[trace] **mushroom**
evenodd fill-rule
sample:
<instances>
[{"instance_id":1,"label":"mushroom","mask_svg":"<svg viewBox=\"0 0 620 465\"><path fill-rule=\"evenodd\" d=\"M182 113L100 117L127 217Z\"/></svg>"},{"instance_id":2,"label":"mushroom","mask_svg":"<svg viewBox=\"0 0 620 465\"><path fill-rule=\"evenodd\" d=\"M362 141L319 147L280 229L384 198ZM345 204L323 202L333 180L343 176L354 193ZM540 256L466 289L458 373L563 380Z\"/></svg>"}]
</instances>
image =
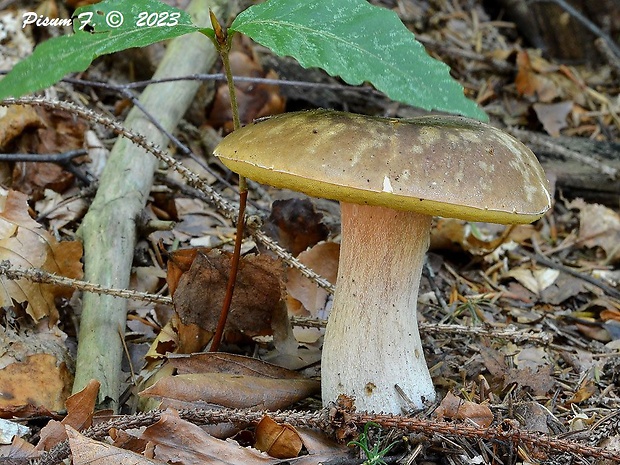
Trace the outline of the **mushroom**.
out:
<instances>
[{"instance_id":1,"label":"mushroom","mask_svg":"<svg viewBox=\"0 0 620 465\"><path fill-rule=\"evenodd\" d=\"M427 116L407 120L375 117L325 110L316 110L279 115L259 120L228 135L213 152L231 170L259 182L341 202L342 239L336 291L324 341L321 370L323 404L327 405L342 394L354 397L357 410L391 413L400 413L407 404L395 385L418 407L435 398L435 390L425 361L417 323L417 297L424 257L428 247L432 216L439 216L505 224L529 223L539 218L550 208L551 200L545 175L534 154L518 140L489 125L455 116Z\"/></svg>"}]
</instances>

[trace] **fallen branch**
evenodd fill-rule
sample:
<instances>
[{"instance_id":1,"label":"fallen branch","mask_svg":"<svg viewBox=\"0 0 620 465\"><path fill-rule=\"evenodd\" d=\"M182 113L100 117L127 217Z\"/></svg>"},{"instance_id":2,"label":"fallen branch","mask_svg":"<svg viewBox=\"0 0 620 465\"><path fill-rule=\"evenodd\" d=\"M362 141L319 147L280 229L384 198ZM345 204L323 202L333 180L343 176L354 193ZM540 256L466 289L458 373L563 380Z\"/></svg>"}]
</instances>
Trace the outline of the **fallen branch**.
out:
<instances>
[{"instance_id":1,"label":"fallen branch","mask_svg":"<svg viewBox=\"0 0 620 465\"><path fill-rule=\"evenodd\" d=\"M333 407L311 412L294 411L276 412L226 408L209 410L195 409L186 409L178 411L180 417L193 423L202 424L234 423L240 425L257 424L265 415L279 423L287 423L296 427L308 427L321 430L345 439L355 435L357 429L372 421L384 428L394 428L430 438L437 434L448 438L466 438L478 441L483 440L509 445L514 447L525 446L531 451L548 455L563 453L571 453L583 457L620 461L620 453L602 448L521 429L515 420L506 420L487 429L461 422L451 422L413 418L397 415L389 415L350 411L337 407ZM81 432L89 438L100 440L104 439L111 428L122 429L138 428L150 426L161 419L163 411L153 411L145 413L117 417ZM30 465L54 465L68 456L71 451L66 440L38 459L29 461Z\"/></svg>"}]
</instances>

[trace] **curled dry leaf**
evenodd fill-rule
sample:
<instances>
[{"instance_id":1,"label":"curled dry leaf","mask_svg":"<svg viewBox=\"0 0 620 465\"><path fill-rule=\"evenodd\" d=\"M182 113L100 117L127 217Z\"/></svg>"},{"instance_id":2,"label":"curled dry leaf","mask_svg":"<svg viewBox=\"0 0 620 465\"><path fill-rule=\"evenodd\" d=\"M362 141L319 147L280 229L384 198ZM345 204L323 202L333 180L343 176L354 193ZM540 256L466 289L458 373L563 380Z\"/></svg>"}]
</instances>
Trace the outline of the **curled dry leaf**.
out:
<instances>
[{"instance_id":1,"label":"curled dry leaf","mask_svg":"<svg viewBox=\"0 0 620 465\"><path fill-rule=\"evenodd\" d=\"M288 424L280 425L269 417L265 416L256 426L255 435L256 439L254 447L259 450L264 452L273 457L284 459L293 458L298 456L303 446L302 439L294 427Z\"/></svg>"},{"instance_id":2,"label":"curled dry leaf","mask_svg":"<svg viewBox=\"0 0 620 465\"><path fill-rule=\"evenodd\" d=\"M41 268L45 271L70 278L80 278L82 274L82 266L80 262L82 251L81 243L76 241L66 242L59 242L28 214L27 196L16 191L1 191L0 196L0 260L8 260L14 265L26 268L31 267ZM47 284L38 284L23 279L14 281L2 279L2 290L0 294L0 307L12 307L14 302L27 304L27 312L36 321L48 316L51 324L55 323L58 318L58 312L55 306L55 298L60 297L70 297L73 289Z\"/></svg>"},{"instance_id":3,"label":"curled dry leaf","mask_svg":"<svg viewBox=\"0 0 620 465\"><path fill-rule=\"evenodd\" d=\"M449 392L436 410L436 415L440 420L444 418L463 420L470 420L480 427L483 428L489 427L493 420L493 414L488 406L479 404L469 401L464 401Z\"/></svg>"},{"instance_id":4,"label":"curled dry leaf","mask_svg":"<svg viewBox=\"0 0 620 465\"><path fill-rule=\"evenodd\" d=\"M539 296L546 289L553 284L560 274L558 270L547 268L540 268L533 270L521 268L517 269L513 269L507 272L504 276L512 277L533 293Z\"/></svg>"},{"instance_id":5,"label":"curled dry leaf","mask_svg":"<svg viewBox=\"0 0 620 465\"><path fill-rule=\"evenodd\" d=\"M289 315L310 317L327 319L330 301L328 293L304 276L296 269L291 268L287 270L287 281L286 288L288 293L286 302ZM324 242L316 245L310 249L301 253L298 257L299 261L324 277L333 284L336 282L338 269L339 251L339 244L331 242ZM315 328L294 327L294 335L299 342L310 343L316 342L325 331Z\"/></svg>"}]
</instances>

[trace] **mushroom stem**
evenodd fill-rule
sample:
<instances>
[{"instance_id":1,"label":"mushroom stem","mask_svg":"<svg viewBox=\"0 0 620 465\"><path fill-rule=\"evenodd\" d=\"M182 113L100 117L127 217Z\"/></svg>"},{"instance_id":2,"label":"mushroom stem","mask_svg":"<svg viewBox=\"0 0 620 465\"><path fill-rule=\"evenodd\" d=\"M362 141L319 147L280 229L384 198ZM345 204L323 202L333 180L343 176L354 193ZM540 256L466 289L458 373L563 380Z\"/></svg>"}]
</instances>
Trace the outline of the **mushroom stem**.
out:
<instances>
[{"instance_id":1,"label":"mushroom stem","mask_svg":"<svg viewBox=\"0 0 620 465\"><path fill-rule=\"evenodd\" d=\"M342 237L336 295L327 327L322 356L322 397L325 405L336 400L341 393L355 398L355 405L358 410L400 414L406 403L393 387L397 384L417 407L422 407L424 400L434 400L435 392L423 353L417 322L417 297L424 257L428 248L431 216L381 207L342 203L341 208Z\"/></svg>"}]
</instances>

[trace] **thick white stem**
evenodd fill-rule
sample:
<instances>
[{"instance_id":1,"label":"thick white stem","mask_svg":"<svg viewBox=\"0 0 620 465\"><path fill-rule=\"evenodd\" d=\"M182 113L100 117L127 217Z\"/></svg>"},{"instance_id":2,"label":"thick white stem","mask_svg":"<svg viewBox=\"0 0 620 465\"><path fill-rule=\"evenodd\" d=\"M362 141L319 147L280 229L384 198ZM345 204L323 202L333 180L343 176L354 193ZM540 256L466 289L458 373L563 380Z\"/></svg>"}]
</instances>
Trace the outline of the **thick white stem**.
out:
<instances>
[{"instance_id":1,"label":"thick white stem","mask_svg":"<svg viewBox=\"0 0 620 465\"><path fill-rule=\"evenodd\" d=\"M341 393L355 398L355 407L360 410L399 414L406 403L393 387L397 384L417 407L421 407L424 400L434 400L435 393L423 353L417 322L417 297L424 257L428 248L431 216L380 207L341 203L342 238L337 286L332 310L327 327L322 358L322 396L324 405L336 400Z\"/></svg>"}]
</instances>

